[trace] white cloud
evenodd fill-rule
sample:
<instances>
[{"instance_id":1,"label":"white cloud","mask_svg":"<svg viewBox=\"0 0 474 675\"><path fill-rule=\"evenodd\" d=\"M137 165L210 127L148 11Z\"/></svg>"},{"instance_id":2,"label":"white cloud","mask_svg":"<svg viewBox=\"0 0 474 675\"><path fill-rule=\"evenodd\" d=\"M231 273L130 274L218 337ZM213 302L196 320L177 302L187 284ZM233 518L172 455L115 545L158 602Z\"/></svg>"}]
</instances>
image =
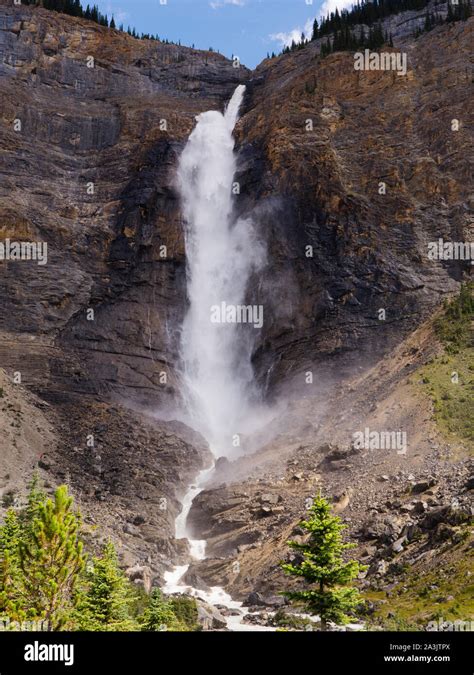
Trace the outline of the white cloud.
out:
<instances>
[{"instance_id":1,"label":"white cloud","mask_svg":"<svg viewBox=\"0 0 474 675\"><path fill-rule=\"evenodd\" d=\"M129 18L129 13L126 11L121 10L119 9L115 18L117 23L117 21L120 23L124 21Z\"/></svg>"},{"instance_id":2,"label":"white cloud","mask_svg":"<svg viewBox=\"0 0 474 675\"><path fill-rule=\"evenodd\" d=\"M222 7L225 5L244 6L245 2L245 0L212 0L208 3L212 9L217 9Z\"/></svg>"},{"instance_id":3,"label":"white cloud","mask_svg":"<svg viewBox=\"0 0 474 675\"><path fill-rule=\"evenodd\" d=\"M341 10L351 8L355 4L355 0L324 0L324 1L321 7L320 14L321 17L325 17L329 14L337 9Z\"/></svg>"},{"instance_id":4,"label":"white cloud","mask_svg":"<svg viewBox=\"0 0 474 675\"><path fill-rule=\"evenodd\" d=\"M292 42L299 43L301 40L301 36L303 32L306 38L311 38L312 34L313 26L314 19L308 19L305 24L303 28L299 26L288 32L282 32L271 34L270 37L271 41L279 42L282 47L290 46Z\"/></svg>"},{"instance_id":5,"label":"white cloud","mask_svg":"<svg viewBox=\"0 0 474 675\"><path fill-rule=\"evenodd\" d=\"M297 45L301 40L301 35L303 31L306 38L311 38L313 29L314 18L307 20L303 28L299 26L287 32L281 32L272 34L269 36L271 41L279 42L282 47L290 46L293 40ZM355 4L355 0L324 0L318 18L324 18L338 7L339 10L351 8ZM240 0L235 0L236 2L240 2ZM224 0L218 0L222 2Z\"/></svg>"},{"instance_id":6,"label":"white cloud","mask_svg":"<svg viewBox=\"0 0 474 675\"><path fill-rule=\"evenodd\" d=\"M117 25L129 18L129 12L125 11L120 7L114 8L111 1L109 0L106 7L105 13L108 15L109 19L113 16Z\"/></svg>"}]
</instances>

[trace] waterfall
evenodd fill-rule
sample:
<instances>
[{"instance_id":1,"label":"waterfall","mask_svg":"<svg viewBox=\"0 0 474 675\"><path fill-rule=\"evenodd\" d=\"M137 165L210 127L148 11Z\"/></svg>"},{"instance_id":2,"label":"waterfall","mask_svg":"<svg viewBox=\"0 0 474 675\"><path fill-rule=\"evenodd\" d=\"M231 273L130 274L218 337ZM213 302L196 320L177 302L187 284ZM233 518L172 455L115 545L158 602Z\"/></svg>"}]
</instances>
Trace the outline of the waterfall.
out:
<instances>
[{"instance_id":1,"label":"waterfall","mask_svg":"<svg viewBox=\"0 0 474 675\"><path fill-rule=\"evenodd\" d=\"M233 132L246 87L237 87L224 113L211 111L200 114L180 158L177 175L177 184L182 202L187 265L187 290L189 307L183 323L180 348L183 365L181 376L184 397L191 425L206 438L214 457L229 456L244 451L239 440L269 420L266 412L258 403L257 391L254 385L251 356L256 330L262 326L263 310L257 306L245 305L247 289L252 274L260 269L265 259L265 250L256 237L251 220L234 217L233 209L234 178L236 171ZM181 581L189 566L183 565L165 573L164 593L184 592L202 598L211 604L219 604L232 608L237 615L227 618L230 630L250 630L242 622L247 610L218 586L205 591L192 588ZM213 465L202 471L186 493L175 526L177 539L187 537L187 518L193 502L213 470ZM189 540L191 557L198 560L205 557L205 541ZM269 630L255 625L251 630Z\"/></svg>"},{"instance_id":2,"label":"waterfall","mask_svg":"<svg viewBox=\"0 0 474 675\"><path fill-rule=\"evenodd\" d=\"M236 170L233 131L245 90L241 84L235 91L224 114L217 111L201 113L179 161L177 182L183 208L187 269L187 288L189 307L183 324L181 337L182 377L186 402L192 425L206 438L215 457L230 456L239 448L240 437L250 432L255 419L255 390L250 359L256 330L248 321L254 308L244 304L250 275L260 268L265 258L264 248L257 240L251 220L235 218L233 214L233 193L238 189L233 181ZM239 322L238 313L243 307L247 308L246 322Z\"/></svg>"}]
</instances>

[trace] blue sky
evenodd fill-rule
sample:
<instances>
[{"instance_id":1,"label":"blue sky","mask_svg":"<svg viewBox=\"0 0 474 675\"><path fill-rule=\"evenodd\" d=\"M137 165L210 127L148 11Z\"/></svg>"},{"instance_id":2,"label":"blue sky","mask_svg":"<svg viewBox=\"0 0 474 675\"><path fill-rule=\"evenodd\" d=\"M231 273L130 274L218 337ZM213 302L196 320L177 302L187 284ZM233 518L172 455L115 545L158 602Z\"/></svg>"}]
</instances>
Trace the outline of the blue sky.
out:
<instances>
[{"instance_id":1,"label":"blue sky","mask_svg":"<svg viewBox=\"0 0 474 675\"><path fill-rule=\"evenodd\" d=\"M353 4L350 0L95 0L101 11L110 17L113 13L117 26L121 23L134 27L140 32L149 32L174 41L180 39L183 45L194 45L198 48L207 49L211 46L227 56L238 55L244 65L253 68L270 52L279 52L286 43L306 30L308 33L315 17L332 10L337 6L341 8Z\"/></svg>"}]
</instances>

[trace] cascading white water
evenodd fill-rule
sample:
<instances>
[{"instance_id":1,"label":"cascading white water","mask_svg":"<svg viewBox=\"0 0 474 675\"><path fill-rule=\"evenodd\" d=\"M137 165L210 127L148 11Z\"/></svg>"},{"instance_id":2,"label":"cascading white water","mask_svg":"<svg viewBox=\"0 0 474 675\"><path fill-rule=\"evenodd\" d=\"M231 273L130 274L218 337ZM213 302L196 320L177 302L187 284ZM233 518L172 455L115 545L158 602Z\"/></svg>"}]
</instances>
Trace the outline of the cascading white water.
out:
<instances>
[{"instance_id":1,"label":"cascading white water","mask_svg":"<svg viewBox=\"0 0 474 675\"><path fill-rule=\"evenodd\" d=\"M233 131L246 87L239 85L236 90L224 114L216 111L205 112L197 117L197 123L180 158L177 178L183 206L187 267L187 285L189 308L182 328L181 351L184 367L182 375L187 406L192 419L192 425L206 438L215 457L231 455L234 450L233 439L250 431L254 418L253 393L253 373L250 360L254 327L235 323L216 323L211 320L212 308L221 307L223 303L228 307L243 306L250 276L263 262L264 250L256 237L250 220L233 218L233 182L236 169Z\"/></svg>"},{"instance_id":2,"label":"cascading white water","mask_svg":"<svg viewBox=\"0 0 474 675\"><path fill-rule=\"evenodd\" d=\"M233 218L233 181L236 170L233 131L245 90L245 86L238 86L224 114L216 111L205 112L197 117L197 123L180 158L177 177L178 188L182 199L187 263L187 285L189 308L183 324L181 343L183 393L192 426L205 437L215 458L231 455L234 448L233 439L249 433L266 419L262 410L255 407L251 358L252 340L238 323L216 323L211 320L212 307L242 307L251 273L258 270L264 259L264 249L255 237L251 221ZM168 593L183 592L198 595L211 604L221 604L238 611L240 616L229 617L228 626L233 630L245 630L242 620L246 612L241 603L234 601L222 588L216 587L207 592L191 588L180 580L189 568L185 565L166 573L164 591ZM187 537L186 521L194 499L213 470L213 466L200 473L195 484L190 487L183 500L183 508L176 521L176 538ZM190 540L190 554L195 559L205 558L205 541ZM266 630L257 626L253 630Z\"/></svg>"}]
</instances>

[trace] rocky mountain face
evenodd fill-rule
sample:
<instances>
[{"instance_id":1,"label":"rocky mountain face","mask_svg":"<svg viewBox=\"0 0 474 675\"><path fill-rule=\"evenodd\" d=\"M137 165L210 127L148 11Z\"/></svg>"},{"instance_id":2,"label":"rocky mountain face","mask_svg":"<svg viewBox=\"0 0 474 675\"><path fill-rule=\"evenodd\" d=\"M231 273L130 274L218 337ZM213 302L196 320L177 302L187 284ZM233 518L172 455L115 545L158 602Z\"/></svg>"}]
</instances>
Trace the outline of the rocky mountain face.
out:
<instances>
[{"instance_id":1,"label":"rocky mountain face","mask_svg":"<svg viewBox=\"0 0 474 675\"><path fill-rule=\"evenodd\" d=\"M163 570L184 558L187 548L172 539L181 494L208 458L205 443L181 423L157 421L150 413L172 407L177 399L178 331L186 308L185 261L180 206L173 180L177 159L199 112L223 108L239 82L248 85L237 133L240 194L235 200L239 215L252 218L267 249L267 266L249 291L249 300L263 304L266 318L254 354L254 368L270 399L292 386L296 392L308 369L318 374L316 386L290 403L287 419L296 430L282 432L252 460L220 467L214 487L201 495L192 512L196 531L209 537L212 558L189 572L206 582L226 582L241 598L256 587L272 593L269 573L299 517L304 499L321 482L337 492L356 482L367 487L367 498L358 497L354 521L358 528L371 504L402 498L385 490L385 481L366 478L374 472L429 476L437 469L431 436L420 435L419 454L400 469L391 458L372 458L369 472L365 458L344 456L352 424L386 414L417 431L421 420L414 414L409 421L396 402L405 377L423 362L432 347L426 332L422 348L409 337L459 284L464 264L428 260L428 241L471 239L469 165L472 149L469 121L470 73L467 62L474 20L441 26L415 40L407 29L421 20L412 13L389 18L396 48L408 54L408 73L355 71L351 53L337 53L320 60L317 44L261 64L253 73L218 54L143 40L81 20L0 0L0 240L48 242L48 265L0 262L0 357L3 419L9 431L0 441L2 494L17 494L36 462L51 485L67 478L90 522L115 538L125 564L147 563L160 581ZM225 571L237 555L243 572L237 581ZM380 359L392 348L401 352L388 366ZM463 467L458 479L461 486L469 467Z\"/></svg>"},{"instance_id":2,"label":"rocky mountain face","mask_svg":"<svg viewBox=\"0 0 474 675\"><path fill-rule=\"evenodd\" d=\"M47 241L49 246L48 264L43 267L10 265L2 273L2 331L14 333L19 349L10 344L2 357L2 365L13 368L21 360L25 383L42 389L82 393L120 392L136 401L150 402L164 396L158 373L171 369L167 387L173 387L172 363L176 360L176 331L185 308L184 255L179 209L173 184L176 159L200 112L223 106L239 83L249 75L244 68L236 69L222 56L150 41L141 41L92 23L36 8L11 8L3 1L0 6L1 44L2 132L1 237ZM94 309L94 320L88 320L87 309ZM21 130L15 131L14 120L21 122Z\"/></svg>"},{"instance_id":3,"label":"rocky mountain face","mask_svg":"<svg viewBox=\"0 0 474 675\"><path fill-rule=\"evenodd\" d=\"M268 270L257 291L267 311L264 335L255 359L258 371L266 372L272 363L272 376L275 380L317 360L321 368L340 369L345 361L353 362L355 349L359 366L367 356L377 357L430 314L444 292L454 287L453 279L459 279L462 268L433 262L427 258L427 243L441 238L457 241L469 240L471 192L469 158L472 154L472 135L469 131L470 76L465 57L472 39L472 22L437 29L416 40L404 38L395 47L408 55L408 73L402 77L391 71L356 71L352 53L337 53L320 61L316 44L260 66L251 78L245 113L238 126L242 160L242 212L254 214L270 249ZM451 131L451 120L460 120L460 131ZM384 308L386 319L379 320L379 310ZM306 257L306 246L311 246L312 257Z\"/></svg>"}]
</instances>

